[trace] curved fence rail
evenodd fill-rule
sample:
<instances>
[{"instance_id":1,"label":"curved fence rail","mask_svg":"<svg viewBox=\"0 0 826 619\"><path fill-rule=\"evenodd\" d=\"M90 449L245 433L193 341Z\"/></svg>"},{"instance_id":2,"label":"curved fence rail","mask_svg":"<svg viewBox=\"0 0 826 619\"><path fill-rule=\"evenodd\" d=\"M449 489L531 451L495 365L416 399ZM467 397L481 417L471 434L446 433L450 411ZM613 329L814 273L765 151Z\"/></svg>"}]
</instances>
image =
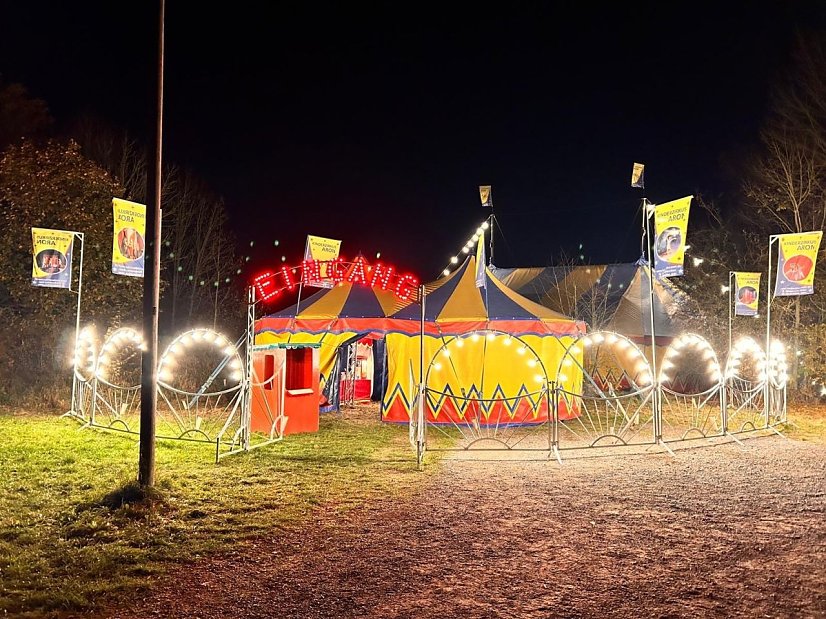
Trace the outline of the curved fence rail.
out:
<instances>
[{"instance_id":1,"label":"curved fence rail","mask_svg":"<svg viewBox=\"0 0 826 619\"><path fill-rule=\"evenodd\" d=\"M787 421L785 353L781 344L773 342L769 356L752 340L744 337L729 351L724 372L711 346L700 336L689 334L674 339L655 371L640 346L618 333L598 332L575 338L550 338L551 342L533 342L501 331L483 329L466 335L440 337L416 391L409 433L420 466L426 451L449 450L467 453L541 451L560 460L565 450L660 445L670 452L669 443L774 429ZM174 339L160 358L156 437L215 444L216 459L283 439L286 421L283 408L263 407L257 433L251 430L252 389L264 385L256 375L251 359L253 315L245 338L234 344L207 328L188 331ZM84 338L76 355L79 369L74 373L71 415L87 426L135 434L139 433L140 387L135 384L136 360L143 343L135 330L123 328L111 333L95 356L91 336ZM201 346L211 351L213 360L186 370L187 348ZM521 378L502 387L503 365ZM496 385L486 369L489 363L497 363ZM465 354L470 349L478 350L479 359ZM411 386L417 382L411 369Z\"/></svg>"},{"instance_id":2,"label":"curved fence rail","mask_svg":"<svg viewBox=\"0 0 826 619\"><path fill-rule=\"evenodd\" d=\"M420 467L427 450L492 451L542 450L559 459L568 450L659 445L670 453L669 444L693 440L732 436L741 433L768 430L786 422L786 367L781 344L773 344L769 360L754 341L744 337L728 357L724 373L715 352L704 338L690 333L675 339L658 364L656 375L642 349L620 334L597 331L567 344L558 368L549 374L543 369L543 388L531 394L482 399L447 392L434 386L431 371L438 360L434 356L418 392L416 413L411 420L411 440L415 443ZM475 414L463 414L446 424L429 414L434 399L450 398L457 410L473 410L525 399L540 395L549 408L540 424L522 424L514 418L513 423L490 423Z\"/></svg>"}]
</instances>

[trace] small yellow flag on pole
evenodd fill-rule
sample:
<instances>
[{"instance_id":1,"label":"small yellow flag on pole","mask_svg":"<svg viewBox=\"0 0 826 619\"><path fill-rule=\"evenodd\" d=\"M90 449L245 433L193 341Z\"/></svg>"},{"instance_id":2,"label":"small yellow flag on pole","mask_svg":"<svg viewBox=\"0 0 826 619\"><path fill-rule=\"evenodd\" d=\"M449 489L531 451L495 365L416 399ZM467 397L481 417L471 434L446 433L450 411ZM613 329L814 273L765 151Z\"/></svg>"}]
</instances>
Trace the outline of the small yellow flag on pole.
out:
<instances>
[{"instance_id":1,"label":"small yellow flag on pole","mask_svg":"<svg viewBox=\"0 0 826 619\"><path fill-rule=\"evenodd\" d=\"M638 188L644 188L644 164L634 162L633 167L631 181L631 186Z\"/></svg>"},{"instance_id":2,"label":"small yellow flag on pole","mask_svg":"<svg viewBox=\"0 0 826 619\"><path fill-rule=\"evenodd\" d=\"M493 207L492 198L492 193L491 186L479 186L479 190L481 203L483 207Z\"/></svg>"}]
</instances>

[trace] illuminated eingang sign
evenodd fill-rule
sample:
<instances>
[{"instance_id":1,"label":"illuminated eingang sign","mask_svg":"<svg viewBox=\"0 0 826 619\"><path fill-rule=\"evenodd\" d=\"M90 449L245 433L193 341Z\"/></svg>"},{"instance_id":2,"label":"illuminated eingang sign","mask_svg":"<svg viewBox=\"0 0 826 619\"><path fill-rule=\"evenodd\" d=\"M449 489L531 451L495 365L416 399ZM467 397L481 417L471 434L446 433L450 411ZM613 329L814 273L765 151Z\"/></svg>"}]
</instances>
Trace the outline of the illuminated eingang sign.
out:
<instances>
[{"instance_id":1,"label":"illuminated eingang sign","mask_svg":"<svg viewBox=\"0 0 826 619\"><path fill-rule=\"evenodd\" d=\"M334 284L348 283L379 288L383 290L392 290L402 301L414 298L420 280L409 274L398 274L393 266L380 263L371 266L361 255L351 262L347 262L340 258L328 261L304 260L301 265L292 267L284 265L277 270L263 273L255 278L253 282L258 300L265 301L279 295L285 290L293 291L299 284L310 285L323 280L330 281Z\"/></svg>"}]
</instances>

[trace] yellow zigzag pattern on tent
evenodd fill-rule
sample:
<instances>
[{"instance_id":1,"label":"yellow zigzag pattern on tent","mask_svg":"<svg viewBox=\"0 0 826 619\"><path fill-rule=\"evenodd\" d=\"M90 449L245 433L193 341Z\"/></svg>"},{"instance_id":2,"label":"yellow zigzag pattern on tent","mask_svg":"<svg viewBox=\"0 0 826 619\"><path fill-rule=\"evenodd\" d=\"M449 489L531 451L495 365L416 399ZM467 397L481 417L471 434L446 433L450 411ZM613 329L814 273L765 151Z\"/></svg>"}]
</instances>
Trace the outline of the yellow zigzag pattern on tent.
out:
<instances>
[{"instance_id":1,"label":"yellow zigzag pattern on tent","mask_svg":"<svg viewBox=\"0 0 826 619\"><path fill-rule=\"evenodd\" d=\"M495 404L501 404L509 411L509 418L513 419L521 403L526 400L530 403L533 419L538 416L544 396L541 392L530 392L524 384L510 400L500 385L495 386L492 397L484 401L480 389L475 385L471 385L466 396L457 396L449 384L442 393L436 393L428 392L427 399L428 405L433 414L434 420L438 417L448 399L452 402L460 418L463 419L471 402L476 403L482 411L486 420L488 420ZM401 385L397 383L393 389L388 393L383 401L383 410L389 410L398 398L406 411L410 416L414 402L408 399Z\"/></svg>"},{"instance_id":2,"label":"yellow zigzag pattern on tent","mask_svg":"<svg viewBox=\"0 0 826 619\"><path fill-rule=\"evenodd\" d=\"M391 333L387 335L388 365L388 388L383 403L384 416L396 417L401 411L388 415L395 405L397 409L402 405L409 416L419 380L422 351L424 359L424 377L430 390L450 395L430 396L428 403L436 415L440 413L446 398L450 397L459 414L464 415L467 404L462 395L462 390L482 400L498 400L512 410L521 400L504 402L496 398L519 397L539 391L547 378L558 383L569 393L581 392L583 376L579 368L582 362L581 346L558 375L558 372L567 346L573 346L575 339L570 337L559 338L552 336L528 335L511 339L509 345L504 344L505 338L499 335L494 342L487 342L485 337L462 339L461 344L452 336L424 336L424 351L420 349L421 337ZM491 411L492 402L477 402L487 416ZM531 406L536 411L541 394L531 396ZM445 343L450 350L445 354ZM523 343L532 350L522 348Z\"/></svg>"},{"instance_id":3,"label":"yellow zigzag pattern on tent","mask_svg":"<svg viewBox=\"0 0 826 619\"><path fill-rule=\"evenodd\" d=\"M538 416L540 406L545 397L541 391L530 392L526 386L522 385L515 396L508 397L500 385L496 385L490 398L484 398L480 389L473 383L468 389L466 395L456 395L449 383L441 394L428 391L427 400L434 418L437 419L445 403L448 399L452 402L458 413L460 419L464 419L468 406L472 403L477 404L482 412L485 420L489 418L495 404L502 404L507 410L512 421L522 401L526 400L530 403L533 419Z\"/></svg>"}]
</instances>

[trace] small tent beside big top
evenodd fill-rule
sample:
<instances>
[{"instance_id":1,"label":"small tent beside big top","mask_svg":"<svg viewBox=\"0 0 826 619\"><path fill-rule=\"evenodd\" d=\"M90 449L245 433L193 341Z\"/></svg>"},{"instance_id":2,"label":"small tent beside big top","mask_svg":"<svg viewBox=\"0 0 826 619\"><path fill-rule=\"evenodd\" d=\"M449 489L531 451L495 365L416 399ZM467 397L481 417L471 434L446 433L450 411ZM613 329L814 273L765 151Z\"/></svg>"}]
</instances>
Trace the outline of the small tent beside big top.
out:
<instances>
[{"instance_id":1,"label":"small tent beside big top","mask_svg":"<svg viewBox=\"0 0 826 619\"><path fill-rule=\"evenodd\" d=\"M512 290L548 308L584 320L593 328L616 332L627 337L636 344L650 357L651 335L649 284L649 267L641 260L635 263L624 263L601 265L584 265L526 268L492 268L494 275ZM665 349L673 340L685 331L682 322L686 309L686 296L666 279L654 276L654 328L658 359L662 359Z\"/></svg>"},{"instance_id":2,"label":"small tent beside big top","mask_svg":"<svg viewBox=\"0 0 826 619\"><path fill-rule=\"evenodd\" d=\"M426 400L427 420L438 423L538 423L547 419L548 409L543 390L544 380L559 381L558 369L567 349L586 326L522 297L498 281L486 267L479 279L485 286L477 287L476 259L470 255L461 267L448 276L427 285L424 301L424 352L421 348L422 305L401 300L390 291L345 283L321 291L302 302L297 315L294 306L255 321L255 344L320 343L320 372L328 409L336 406L338 352L341 347L366 337L385 344L386 386L382 395L382 419L391 422L409 422L420 377L426 377L430 391ZM574 392L581 386L581 374L572 370L563 376L562 385ZM442 371L437 357L446 347L453 356L448 370ZM479 338L479 331L492 336ZM573 412L561 411L561 417ZM383 364L377 359L379 371Z\"/></svg>"}]
</instances>

